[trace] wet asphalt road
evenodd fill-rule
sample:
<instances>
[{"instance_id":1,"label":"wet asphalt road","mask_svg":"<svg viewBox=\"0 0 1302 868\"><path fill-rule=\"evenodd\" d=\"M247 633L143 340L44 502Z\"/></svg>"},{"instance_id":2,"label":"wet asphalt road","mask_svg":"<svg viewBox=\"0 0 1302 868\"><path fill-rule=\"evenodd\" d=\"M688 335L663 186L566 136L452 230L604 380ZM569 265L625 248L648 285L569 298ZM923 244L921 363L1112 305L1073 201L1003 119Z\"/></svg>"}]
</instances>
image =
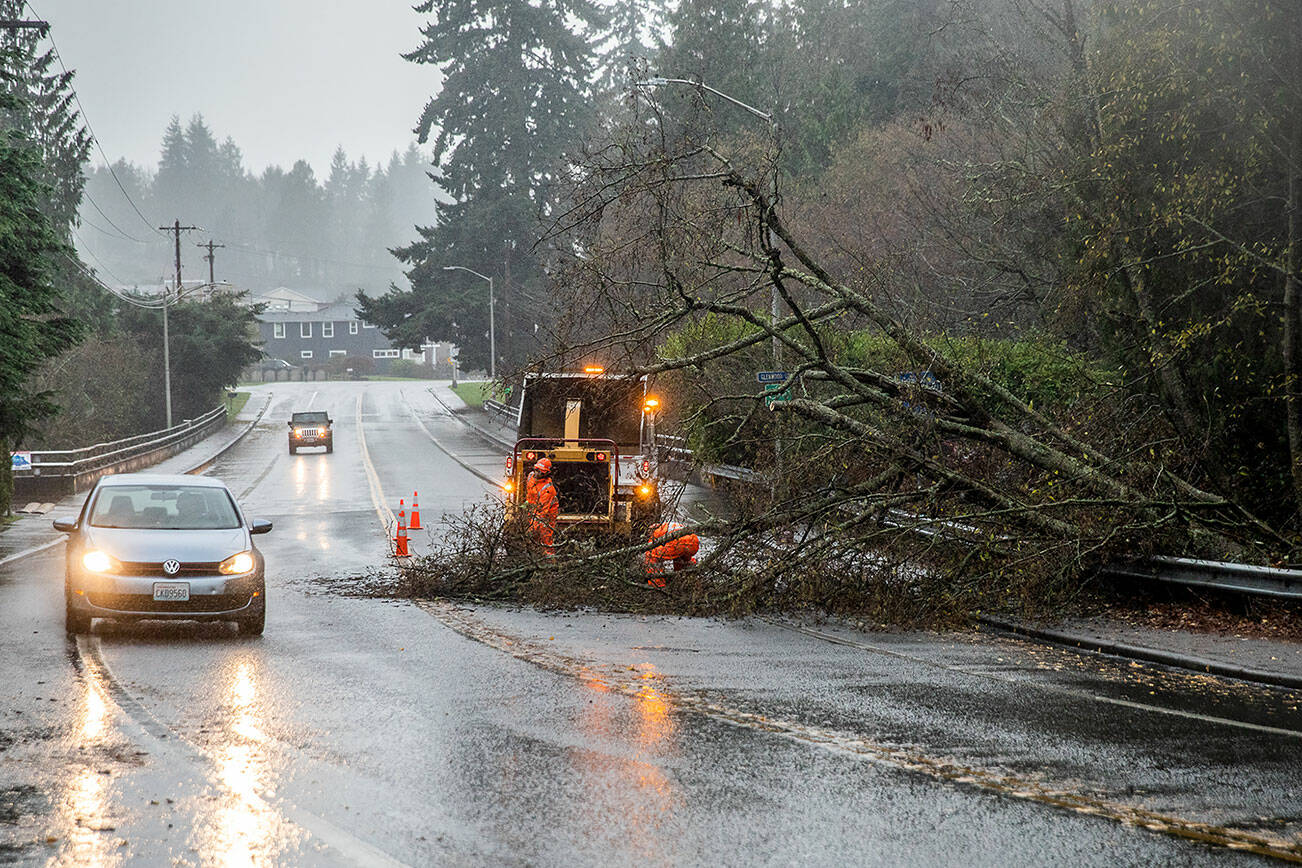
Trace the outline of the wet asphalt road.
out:
<instances>
[{"instance_id":1,"label":"wet asphalt road","mask_svg":"<svg viewBox=\"0 0 1302 868\"><path fill-rule=\"evenodd\" d=\"M0 864L218 864L1193 864L1261 860L1242 848L1282 852L1302 841L1300 695L1076 655L998 638L923 634L866 635L824 626L563 614L396 602L339 595L340 582L384 562L386 509L417 488L425 522L484 498L486 484L433 444L432 439L491 476L502 457L447 416L421 384L375 383L280 384L260 427L207 472L227 480L251 516L274 519L277 529L259 542L268 562L269 616L263 639L239 639L228 625L96 622L94 633L73 643L63 636L59 548L0 569ZM336 452L287 455L284 419L309 405L336 419Z\"/></svg>"}]
</instances>

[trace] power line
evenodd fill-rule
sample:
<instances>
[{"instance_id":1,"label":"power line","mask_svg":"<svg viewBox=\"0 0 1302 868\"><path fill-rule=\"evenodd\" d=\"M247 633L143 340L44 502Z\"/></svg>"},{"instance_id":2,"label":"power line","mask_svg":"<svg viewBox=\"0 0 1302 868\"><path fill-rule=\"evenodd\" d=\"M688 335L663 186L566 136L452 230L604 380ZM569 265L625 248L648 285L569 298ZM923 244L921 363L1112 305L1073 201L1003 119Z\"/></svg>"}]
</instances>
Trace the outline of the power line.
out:
<instances>
[{"instance_id":1,"label":"power line","mask_svg":"<svg viewBox=\"0 0 1302 868\"><path fill-rule=\"evenodd\" d=\"M141 221L152 230L154 229L152 221L145 217L118 177L101 143L95 134L76 89L71 83L71 74L63 60L52 34L52 30L47 26L43 34L49 39L55 57L68 80L67 85L78 108L79 113L87 131L102 157L109 172L119 189ZM29 0L24 0L26 6L35 17L40 17Z\"/></svg>"},{"instance_id":2,"label":"power line","mask_svg":"<svg viewBox=\"0 0 1302 868\"><path fill-rule=\"evenodd\" d=\"M83 192L83 198L90 202L92 206L108 223L111 227L117 231L123 240L128 240L138 244L148 244L149 242L137 238L128 233L124 230L116 223L112 219L94 200L84 189ZM115 237L110 233L81 218L83 222L87 223L110 237Z\"/></svg>"},{"instance_id":3,"label":"power line","mask_svg":"<svg viewBox=\"0 0 1302 868\"><path fill-rule=\"evenodd\" d=\"M142 297L119 290L104 283L79 260L71 254L65 252L65 257L88 279L101 289L119 299L140 308L156 310L161 309L164 305L158 302L146 300Z\"/></svg>"}]
</instances>

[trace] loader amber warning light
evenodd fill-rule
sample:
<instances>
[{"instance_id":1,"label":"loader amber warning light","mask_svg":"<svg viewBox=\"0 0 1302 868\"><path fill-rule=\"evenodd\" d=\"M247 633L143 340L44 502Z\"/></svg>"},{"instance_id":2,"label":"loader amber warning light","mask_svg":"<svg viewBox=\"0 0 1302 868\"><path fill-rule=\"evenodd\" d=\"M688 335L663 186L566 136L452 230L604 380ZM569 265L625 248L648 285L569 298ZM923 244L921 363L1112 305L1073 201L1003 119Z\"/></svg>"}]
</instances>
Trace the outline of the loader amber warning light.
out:
<instances>
[{"instance_id":1,"label":"loader amber warning light","mask_svg":"<svg viewBox=\"0 0 1302 868\"><path fill-rule=\"evenodd\" d=\"M604 373L604 367L594 365L584 366L584 373L591 374L600 374Z\"/></svg>"},{"instance_id":2,"label":"loader amber warning light","mask_svg":"<svg viewBox=\"0 0 1302 868\"><path fill-rule=\"evenodd\" d=\"M641 495L645 497L650 495L651 491L650 486L646 485L642 485L639 490Z\"/></svg>"},{"instance_id":3,"label":"loader amber warning light","mask_svg":"<svg viewBox=\"0 0 1302 868\"><path fill-rule=\"evenodd\" d=\"M659 407L660 403L659 399L654 396L648 396L644 402L644 411L649 412L653 412Z\"/></svg>"}]
</instances>

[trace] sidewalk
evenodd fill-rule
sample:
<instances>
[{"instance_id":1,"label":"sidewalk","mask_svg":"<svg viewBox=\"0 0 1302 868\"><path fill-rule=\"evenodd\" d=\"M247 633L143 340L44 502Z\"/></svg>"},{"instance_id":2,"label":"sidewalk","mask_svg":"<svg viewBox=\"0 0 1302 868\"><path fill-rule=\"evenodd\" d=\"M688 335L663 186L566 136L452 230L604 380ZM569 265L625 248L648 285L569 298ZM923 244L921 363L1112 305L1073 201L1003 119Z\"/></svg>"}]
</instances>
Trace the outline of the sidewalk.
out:
<instances>
[{"instance_id":1,"label":"sidewalk","mask_svg":"<svg viewBox=\"0 0 1302 868\"><path fill-rule=\"evenodd\" d=\"M241 439L255 425L270 402L270 393L255 390L241 411L229 425L188 449L168 458L149 468L147 472L181 474L200 472L221 454ZM46 514L28 515L16 515L14 521L0 526L0 566L28 553L57 545L65 536L53 530L52 521L56 518L76 515L82 507L88 491L82 491L59 500ZM16 509L24 504L15 504Z\"/></svg>"},{"instance_id":2,"label":"sidewalk","mask_svg":"<svg viewBox=\"0 0 1302 868\"><path fill-rule=\"evenodd\" d=\"M1302 643L1230 633L1151 628L1129 624L1113 617L1072 618L1054 625L1040 625L994 618L982 618L983 626L1083 650L1142 660L1184 669L1302 690Z\"/></svg>"}]
</instances>

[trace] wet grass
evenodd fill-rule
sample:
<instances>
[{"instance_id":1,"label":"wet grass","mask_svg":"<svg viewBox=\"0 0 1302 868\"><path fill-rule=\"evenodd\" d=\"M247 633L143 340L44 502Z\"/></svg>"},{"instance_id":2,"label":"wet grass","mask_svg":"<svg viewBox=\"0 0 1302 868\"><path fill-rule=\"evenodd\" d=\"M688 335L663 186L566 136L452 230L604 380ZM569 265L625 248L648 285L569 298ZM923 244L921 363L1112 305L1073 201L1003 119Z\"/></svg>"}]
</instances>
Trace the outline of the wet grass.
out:
<instances>
[{"instance_id":1,"label":"wet grass","mask_svg":"<svg viewBox=\"0 0 1302 868\"><path fill-rule=\"evenodd\" d=\"M233 399L229 399L227 403L227 418L228 422L234 419L242 410L249 400L251 393L246 391L236 392Z\"/></svg>"},{"instance_id":2,"label":"wet grass","mask_svg":"<svg viewBox=\"0 0 1302 868\"><path fill-rule=\"evenodd\" d=\"M482 408L483 402L488 398L493 396L491 389L491 383L486 381L480 382L468 382L464 381L451 388L468 406L475 408Z\"/></svg>"}]
</instances>

